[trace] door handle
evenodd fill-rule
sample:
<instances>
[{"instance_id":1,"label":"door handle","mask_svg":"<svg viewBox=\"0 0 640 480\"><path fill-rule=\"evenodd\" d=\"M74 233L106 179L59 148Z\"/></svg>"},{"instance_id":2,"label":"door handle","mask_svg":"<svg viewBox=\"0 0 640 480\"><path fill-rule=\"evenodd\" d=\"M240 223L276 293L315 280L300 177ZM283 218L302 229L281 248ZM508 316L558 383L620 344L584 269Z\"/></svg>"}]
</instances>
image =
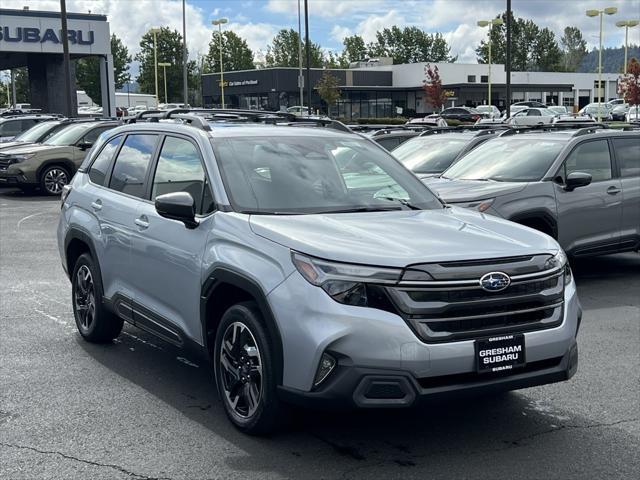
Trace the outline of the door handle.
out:
<instances>
[{"instance_id":1,"label":"door handle","mask_svg":"<svg viewBox=\"0 0 640 480\"><path fill-rule=\"evenodd\" d=\"M91 203L92 208L96 211L98 211L102 209L102 201L99 199L98 199Z\"/></svg>"},{"instance_id":2,"label":"door handle","mask_svg":"<svg viewBox=\"0 0 640 480\"><path fill-rule=\"evenodd\" d=\"M148 218L144 215L134 220L134 223L141 229L145 229L149 227L149 225Z\"/></svg>"},{"instance_id":3,"label":"door handle","mask_svg":"<svg viewBox=\"0 0 640 480\"><path fill-rule=\"evenodd\" d=\"M621 192L622 190L619 188L614 186L610 186L607 190L607 193L611 195L615 195Z\"/></svg>"}]
</instances>

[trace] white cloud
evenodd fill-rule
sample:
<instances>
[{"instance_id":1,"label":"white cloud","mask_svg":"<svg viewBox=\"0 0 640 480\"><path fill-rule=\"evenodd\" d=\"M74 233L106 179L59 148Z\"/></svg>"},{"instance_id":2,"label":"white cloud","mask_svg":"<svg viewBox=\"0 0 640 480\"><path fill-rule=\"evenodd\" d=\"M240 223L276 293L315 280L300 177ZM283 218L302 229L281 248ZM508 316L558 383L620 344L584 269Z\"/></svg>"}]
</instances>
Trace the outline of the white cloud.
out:
<instances>
[{"instance_id":1,"label":"white cloud","mask_svg":"<svg viewBox=\"0 0 640 480\"><path fill-rule=\"evenodd\" d=\"M480 41L484 39L486 35L486 29L481 29L477 27L464 24L460 24L455 30L442 34L451 48L451 56L458 56L457 63L477 63L477 58L475 50Z\"/></svg>"},{"instance_id":2,"label":"white cloud","mask_svg":"<svg viewBox=\"0 0 640 480\"><path fill-rule=\"evenodd\" d=\"M356 33L362 36L365 43L375 41L376 37L376 32L392 26L397 26L401 27L408 24L404 17L395 10L391 10L384 15L370 15L358 24L356 28Z\"/></svg>"},{"instance_id":3,"label":"white cloud","mask_svg":"<svg viewBox=\"0 0 640 480\"><path fill-rule=\"evenodd\" d=\"M354 35L351 29L343 26L335 25L332 29L330 34L332 39L341 44L346 37Z\"/></svg>"}]
</instances>

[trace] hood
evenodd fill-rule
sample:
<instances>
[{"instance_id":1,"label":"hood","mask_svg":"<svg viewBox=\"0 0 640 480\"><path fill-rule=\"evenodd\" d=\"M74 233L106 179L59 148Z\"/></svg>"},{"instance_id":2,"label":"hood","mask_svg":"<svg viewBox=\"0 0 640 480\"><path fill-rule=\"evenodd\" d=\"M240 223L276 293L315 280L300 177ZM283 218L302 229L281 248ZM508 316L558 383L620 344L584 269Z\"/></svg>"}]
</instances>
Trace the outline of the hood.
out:
<instances>
[{"instance_id":1,"label":"hood","mask_svg":"<svg viewBox=\"0 0 640 480\"><path fill-rule=\"evenodd\" d=\"M57 150L63 152L71 152L74 147L72 146L57 146L41 144L25 144L27 145L18 146L14 148L9 149L5 149L0 146L1 149L0 154L11 155L15 155L33 153L37 153L43 151L47 151L49 152Z\"/></svg>"},{"instance_id":2,"label":"hood","mask_svg":"<svg viewBox=\"0 0 640 480\"><path fill-rule=\"evenodd\" d=\"M3 151L32 144L34 142L29 142L9 141L11 142L6 142L0 143L0 151Z\"/></svg>"},{"instance_id":3,"label":"hood","mask_svg":"<svg viewBox=\"0 0 640 480\"><path fill-rule=\"evenodd\" d=\"M515 256L553 251L559 248L553 239L537 231L491 216L456 207L449 207L444 209L416 211L409 210L380 212L303 215L250 215L251 230L258 235L297 251L324 259L361 264L401 267L417 263Z\"/></svg>"},{"instance_id":4,"label":"hood","mask_svg":"<svg viewBox=\"0 0 640 480\"><path fill-rule=\"evenodd\" d=\"M506 182L486 181L447 179L439 177L437 178L426 178L422 180L429 188L447 203L467 202L492 198L498 196L517 192L523 190L527 184L526 182Z\"/></svg>"}]
</instances>

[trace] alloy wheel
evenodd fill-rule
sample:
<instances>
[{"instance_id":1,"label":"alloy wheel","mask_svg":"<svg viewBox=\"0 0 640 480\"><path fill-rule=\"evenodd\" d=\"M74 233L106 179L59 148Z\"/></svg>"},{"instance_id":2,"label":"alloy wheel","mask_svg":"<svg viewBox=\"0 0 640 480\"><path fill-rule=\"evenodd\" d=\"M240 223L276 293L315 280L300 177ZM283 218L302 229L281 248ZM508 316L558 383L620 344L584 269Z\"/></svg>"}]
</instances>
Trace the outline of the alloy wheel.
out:
<instances>
[{"instance_id":1,"label":"alloy wheel","mask_svg":"<svg viewBox=\"0 0 640 480\"><path fill-rule=\"evenodd\" d=\"M256 411L261 401L263 384L261 355L253 334L243 322L233 322L224 332L220 352L221 380L227 402L235 414L243 418L250 418Z\"/></svg>"},{"instance_id":2,"label":"alloy wheel","mask_svg":"<svg viewBox=\"0 0 640 480\"><path fill-rule=\"evenodd\" d=\"M86 265L82 265L77 272L75 283L75 292L74 299L76 315L80 326L84 331L88 331L95 319L95 291L93 279L90 270Z\"/></svg>"},{"instance_id":3,"label":"alloy wheel","mask_svg":"<svg viewBox=\"0 0 640 480\"><path fill-rule=\"evenodd\" d=\"M59 168L52 168L46 172L44 179L44 186L48 193L55 194L60 194L63 188L68 182L68 177L67 173L63 170Z\"/></svg>"}]
</instances>

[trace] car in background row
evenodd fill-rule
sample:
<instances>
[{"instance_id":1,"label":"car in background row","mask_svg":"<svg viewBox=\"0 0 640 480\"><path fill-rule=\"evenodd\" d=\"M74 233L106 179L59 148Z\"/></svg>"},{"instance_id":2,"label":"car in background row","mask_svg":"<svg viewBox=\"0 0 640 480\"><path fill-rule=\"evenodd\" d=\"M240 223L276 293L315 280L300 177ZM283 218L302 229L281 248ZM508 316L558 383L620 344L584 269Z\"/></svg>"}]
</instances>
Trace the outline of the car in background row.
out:
<instances>
[{"instance_id":1,"label":"car in background row","mask_svg":"<svg viewBox=\"0 0 640 480\"><path fill-rule=\"evenodd\" d=\"M623 104L618 104L614 105L610 112L613 121L624 121L628 110L629 110L629 105L625 103L621 103Z\"/></svg>"},{"instance_id":2,"label":"car in background row","mask_svg":"<svg viewBox=\"0 0 640 480\"><path fill-rule=\"evenodd\" d=\"M420 178L425 178L438 175L444 171L469 151L493 137L503 130L497 129L467 129L451 128L449 129L441 129L427 130L416 138L411 139L392 151L393 155L407 168Z\"/></svg>"},{"instance_id":3,"label":"car in background row","mask_svg":"<svg viewBox=\"0 0 640 480\"><path fill-rule=\"evenodd\" d=\"M462 122L475 122L484 116L481 113L474 109L469 107L451 107L443 110L439 115L442 118L446 120L454 120Z\"/></svg>"},{"instance_id":4,"label":"car in background row","mask_svg":"<svg viewBox=\"0 0 640 480\"><path fill-rule=\"evenodd\" d=\"M552 112L557 115L565 115L570 114L569 110L567 107L563 106L558 106L553 105L551 106L545 107Z\"/></svg>"},{"instance_id":5,"label":"car in background row","mask_svg":"<svg viewBox=\"0 0 640 480\"><path fill-rule=\"evenodd\" d=\"M502 115L499 109L494 105L480 105L474 108L485 117L483 118L495 119L499 119Z\"/></svg>"},{"instance_id":6,"label":"car in background row","mask_svg":"<svg viewBox=\"0 0 640 480\"><path fill-rule=\"evenodd\" d=\"M83 120L75 119L59 119L55 120L44 121L36 124L28 130L19 135L9 142L0 143L0 151L7 150L32 144L42 143L68 125Z\"/></svg>"},{"instance_id":7,"label":"car in background row","mask_svg":"<svg viewBox=\"0 0 640 480\"><path fill-rule=\"evenodd\" d=\"M17 136L28 130L38 123L59 118L57 115L50 115L37 114L33 115L26 115L8 116L0 118L0 144L12 141Z\"/></svg>"},{"instance_id":8,"label":"car in background row","mask_svg":"<svg viewBox=\"0 0 640 480\"><path fill-rule=\"evenodd\" d=\"M640 121L640 105L637 105L630 107L625 117L625 120L629 123L639 123Z\"/></svg>"},{"instance_id":9,"label":"car in background row","mask_svg":"<svg viewBox=\"0 0 640 480\"><path fill-rule=\"evenodd\" d=\"M533 129L528 132L508 131L474 149L444 172L440 178L428 178L423 181L447 203L494 215L537 229L555 238L569 255L582 256L638 250L640 244L640 130L620 131L596 125L588 128L557 130Z\"/></svg>"},{"instance_id":10,"label":"car in background row","mask_svg":"<svg viewBox=\"0 0 640 480\"><path fill-rule=\"evenodd\" d=\"M0 152L0 185L8 185L17 187L25 190L40 187L42 192L48 195L59 195L65 185L67 185L100 134L117 126L120 122L111 120L109 121L87 121L71 124L51 137L44 144L35 144L17 147Z\"/></svg>"},{"instance_id":11,"label":"car in background row","mask_svg":"<svg viewBox=\"0 0 640 480\"><path fill-rule=\"evenodd\" d=\"M506 123L510 125L520 126L527 125L539 125L552 123L557 114L547 108L539 107L526 107L513 115Z\"/></svg>"},{"instance_id":12,"label":"car in background row","mask_svg":"<svg viewBox=\"0 0 640 480\"><path fill-rule=\"evenodd\" d=\"M590 103L577 112L581 115L587 115L597 119L599 116L602 121L610 121L613 119L611 114L612 108L606 104L602 103L601 104L595 103Z\"/></svg>"}]
</instances>

